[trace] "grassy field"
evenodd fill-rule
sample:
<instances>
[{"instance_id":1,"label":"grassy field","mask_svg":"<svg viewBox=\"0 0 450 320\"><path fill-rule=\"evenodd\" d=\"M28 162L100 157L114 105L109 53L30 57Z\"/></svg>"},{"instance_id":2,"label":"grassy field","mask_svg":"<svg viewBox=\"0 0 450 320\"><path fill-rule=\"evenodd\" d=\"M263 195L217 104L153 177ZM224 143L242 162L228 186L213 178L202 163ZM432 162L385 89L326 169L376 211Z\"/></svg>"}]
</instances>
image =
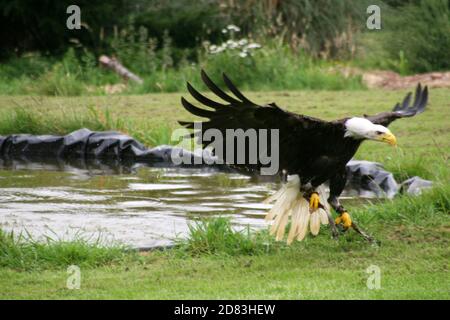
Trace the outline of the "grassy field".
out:
<instances>
[{"instance_id":1,"label":"grassy field","mask_svg":"<svg viewBox=\"0 0 450 320\"><path fill-rule=\"evenodd\" d=\"M136 95L122 95L66 98L60 97L0 96L0 134L19 133L52 134L64 134L84 126L94 130L116 129L130 134L149 146L170 142L170 129L177 127L177 121L195 118L181 107L180 96L189 97L188 92L183 93ZM273 92L251 92L247 95L255 102L263 104L275 101L278 105L291 111L318 117L329 120L355 115L370 114L391 110L395 103L403 99L408 90L393 91L373 90L361 91L295 91ZM363 144L358 156L370 160L386 160L399 154L416 157L427 156L435 152L444 154L450 146L449 118L450 112L449 89L433 89L430 94L430 100L427 111L416 118L395 121L390 128L398 138L399 148L391 150L384 145L371 142Z\"/></svg>"},{"instance_id":2,"label":"grassy field","mask_svg":"<svg viewBox=\"0 0 450 320\"><path fill-rule=\"evenodd\" d=\"M239 235L225 228L193 232L190 243L183 243L178 249L141 254L114 249L108 253L82 242L74 244L53 243L45 245L16 241L4 234L0 236L0 298L62 298L66 299L85 298L148 298L159 299L208 298L299 299L324 298L415 299L450 298L449 258L450 204L449 174L450 126L450 89L433 89L430 93L430 103L427 111L415 118L396 121L391 128L399 143L399 148L391 148L383 144L366 142L356 156L361 159L380 161L400 179L416 175L435 181L435 188L419 197L402 196L388 202L380 202L349 208L354 218L381 242L381 246L373 246L363 241L353 231L343 235L338 242L332 241L326 228L317 238L310 238L289 247L281 243L275 243L264 235ZM149 146L169 142L170 128L176 128L176 119L192 119L180 106L180 94L154 94L138 96L128 96L60 98L13 96L0 97L0 134L25 132L63 134L84 126L97 130L116 129L129 133ZM249 93L250 99L262 103L275 101L289 110L327 119L390 110L406 91L320 91ZM66 265L76 264L81 266L81 290L66 289L67 278ZM381 270L381 289L369 290L366 284L369 275L365 270L374 264ZM206 234L219 235L209 239Z\"/></svg>"}]
</instances>

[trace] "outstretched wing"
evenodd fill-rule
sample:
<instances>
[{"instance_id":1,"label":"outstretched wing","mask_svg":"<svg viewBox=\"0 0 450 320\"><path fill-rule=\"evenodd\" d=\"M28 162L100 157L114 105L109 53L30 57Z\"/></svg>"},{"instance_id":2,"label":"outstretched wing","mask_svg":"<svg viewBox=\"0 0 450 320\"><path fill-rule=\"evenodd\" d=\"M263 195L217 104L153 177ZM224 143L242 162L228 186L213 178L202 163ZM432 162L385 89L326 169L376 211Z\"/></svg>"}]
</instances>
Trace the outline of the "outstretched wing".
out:
<instances>
[{"instance_id":1,"label":"outstretched wing","mask_svg":"<svg viewBox=\"0 0 450 320\"><path fill-rule=\"evenodd\" d=\"M227 129L241 129L246 132L250 129L255 129L258 141L259 141L257 151L258 160L256 164L249 163L251 149L247 143L245 147L245 163L239 163L234 157L234 166L243 169L252 170L259 169L262 165L259 157L263 154L273 156L271 142L273 131L270 129L278 129L279 142L277 142L279 149L279 170L286 170L289 174L297 173L310 162L315 160L314 155L323 154L320 149L330 142L331 136L334 131L343 129L340 123L329 122L314 118L285 111L273 103L262 106L251 101L239 91L227 76L223 74L224 82L233 96L220 89L202 69L201 76L203 81L210 90L218 97L225 101L225 103L215 101L210 99L199 92L188 83L187 88L193 98L208 108L200 108L192 104L185 99L181 99L184 108L193 114L210 120L202 122L202 135L209 129L216 129L220 131L224 140L224 146L227 146L232 138L227 135ZM259 144L264 137L260 129L266 129L267 139L264 148ZM190 129L194 128L194 122L179 121L180 124ZM230 150L223 150L223 159L229 163L226 152ZM210 145L211 141L203 142L204 146ZM199 133L192 132L191 137Z\"/></svg>"},{"instance_id":2,"label":"outstretched wing","mask_svg":"<svg viewBox=\"0 0 450 320\"><path fill-rule=\"evenodd\" d=\"M397 119L407 117L411 117L421 113L424 111L428 101L428 89L426 86L422 89L420 82L417 86L413 103L411 105L411 99L412 93L410 92L406 95L402 103L397 103L391 112L384 112L371 116L365 116L367 119L376 124L379 124L387 127L391 122Z\"/></svg>"}]
</instances>

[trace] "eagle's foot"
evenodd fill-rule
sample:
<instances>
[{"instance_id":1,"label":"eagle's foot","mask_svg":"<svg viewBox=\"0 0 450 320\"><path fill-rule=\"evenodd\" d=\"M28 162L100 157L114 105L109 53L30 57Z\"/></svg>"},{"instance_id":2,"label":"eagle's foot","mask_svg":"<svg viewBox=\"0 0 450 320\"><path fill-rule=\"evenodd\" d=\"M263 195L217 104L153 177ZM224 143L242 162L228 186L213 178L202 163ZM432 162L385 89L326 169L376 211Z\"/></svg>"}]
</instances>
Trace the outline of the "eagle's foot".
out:
<instances>
[{"instance_id":1,"label":"eagle's foot","mask_svg":"<svg viewBox=\"0 0 450 320\"><path fill-rule=\"evenodd\" d=\"M344 230L345 231L351 227L353 226L352 220L348 212L344 211L335 219L335 224L338 225L342 225L342 226Z\"/></svg>"},{"instance_id":2,"label":"eagle's foot","mask_svg":"<svg viewBox=\"0 0 450 320\"><path fill-rule=\"evenodd\" d=\"M337 227L335 223L335 221L329 212L327 212L328 223L330 227L332 235L332 238L336 240L339 238L339 232Z\"/></svg>"},{"instance_id":3,"label":"eagle's foot","mask_svg":"<svg viewBox=\"0 0 450 320\"><path fill-rule=\"evenodd\" d=\"M355 225L357 224L353 222L352 224L352 228L365 239L365 240L374 245L380 245L380 243L379 241L375 239L364 231L357 226L359 225Z\"/></svg>"},{"instance_id":4,"label":"eagle's foot","mask_svg":"<svg viewBox=\"0 0 450 320\"><path fill-rule=\"evenodd\" d=\"M310 212L314 212L315 211L319 208L320 200L319 194L317 192L313 192L310 196L309 202Z\"/></svg>"}]
</instances>

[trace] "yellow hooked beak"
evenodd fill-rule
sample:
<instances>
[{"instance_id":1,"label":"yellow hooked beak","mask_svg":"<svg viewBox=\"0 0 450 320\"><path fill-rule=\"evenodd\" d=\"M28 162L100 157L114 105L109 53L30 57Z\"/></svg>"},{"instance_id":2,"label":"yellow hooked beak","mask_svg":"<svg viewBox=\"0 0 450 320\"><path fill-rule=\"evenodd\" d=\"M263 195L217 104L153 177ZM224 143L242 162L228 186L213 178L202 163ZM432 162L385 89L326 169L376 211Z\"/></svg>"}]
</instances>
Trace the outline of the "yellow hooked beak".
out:
<instances>
[{"instance_id":1,"label":"yellow hooked beak","mask_svg":"<svg viewBox=\"0 0 450 320\"><path fill-rule=\"evenodd\" d=\"M383 142L385 142L391 145L392 146L397 146L397 142L396 138L392 133L388 132L385 133L379 136L379 140Z\"/></svg>"}]
</instances>

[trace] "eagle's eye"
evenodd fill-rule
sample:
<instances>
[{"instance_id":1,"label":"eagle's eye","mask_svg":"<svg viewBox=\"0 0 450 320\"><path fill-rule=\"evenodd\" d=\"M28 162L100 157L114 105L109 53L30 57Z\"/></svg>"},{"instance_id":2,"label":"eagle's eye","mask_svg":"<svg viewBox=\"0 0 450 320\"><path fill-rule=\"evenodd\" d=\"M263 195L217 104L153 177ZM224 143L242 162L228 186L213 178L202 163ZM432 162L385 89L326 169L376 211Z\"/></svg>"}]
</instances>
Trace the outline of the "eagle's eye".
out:
<instances>
[{"instance_id":1,"label":"eagle's eye","mask_svg":"<svg viewBox=\"0 0 450 320\"><path fill-rule=\"evenodd\" d=\"M379 135L383 134L383 132L381 131L376 131L376 134Z\"/></svg>"}]
</instances>

